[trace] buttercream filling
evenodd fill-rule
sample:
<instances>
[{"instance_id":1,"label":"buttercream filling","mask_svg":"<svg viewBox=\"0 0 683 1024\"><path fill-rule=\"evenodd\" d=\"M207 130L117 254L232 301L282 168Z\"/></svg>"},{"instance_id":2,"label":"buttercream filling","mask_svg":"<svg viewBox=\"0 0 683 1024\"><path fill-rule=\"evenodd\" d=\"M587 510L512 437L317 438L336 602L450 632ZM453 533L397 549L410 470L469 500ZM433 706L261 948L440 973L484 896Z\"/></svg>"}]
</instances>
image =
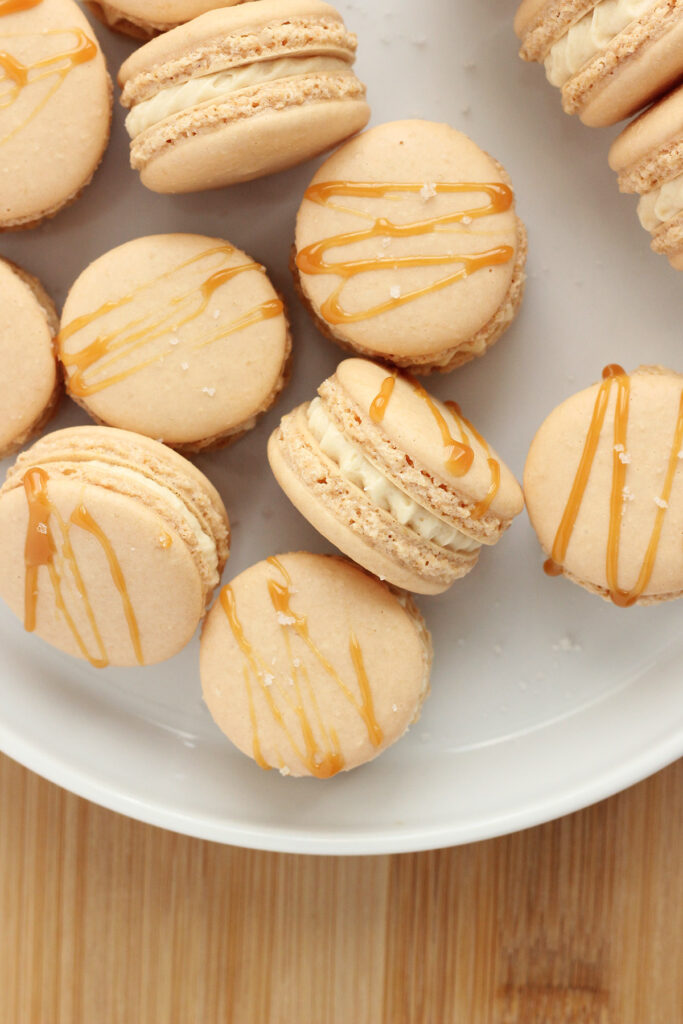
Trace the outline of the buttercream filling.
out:
<instances>
[{"instance_id":1,"label":"buttercream filling","mask_svg":"<svg viewBox=\"0 0 683 1024\"><path fill-rule=\"evenodd\" d=\"M643 195L639 201L637 210L640 221L644 229L650 232L654 232L663 224L683 213L683 174L663 185L659 188Z\"/></svg>"},{"instance_id":2,"label":"buttercream filling","mask_svg":"<svg viewBox=\"0 0 683 1024\"><path fill-rule=\"evenodd\" d=\"M381 473L342 433L330 419L320 399L316 397L310 404L307 411L308 427L321 449L340 469L344 477L364 492L375 505L387 511L403 525L408 527L425 540L458 554L475 552L481 547L480 543L426 510L410 498Z\"/></svg>"},{"instance_id":3,"label":"buttercream filling","mask_svg":"<svg viewBox=\"0 0 683 1024\"><path fill-rule=\"evenodd\" d=\"M294 76L323 73L330 74L351 73L351 65L342 58L318 56L314 57L286 57L270 61L254 62L244 66L197 77L178 85L168 86L150 98L134 105L126 119L126 128L131 138L135 138L143 132L173 115L206 103L222 99L240 90Z\"/></svg>"},{"instance_id":4,"label":"buttercream filling","mask_svg":"<svg viewBox=\"0 0 683 1024\"><path fill-rule=\"evenodd\" d=\"M545 60L545 69L548 80L557 87L561 87L590 61L599 54L605 51L615 37L648 10L654 6L657 0L602 0L597 6L569 29L567 33L552 46Z\"/></svg>"}]
</instances>

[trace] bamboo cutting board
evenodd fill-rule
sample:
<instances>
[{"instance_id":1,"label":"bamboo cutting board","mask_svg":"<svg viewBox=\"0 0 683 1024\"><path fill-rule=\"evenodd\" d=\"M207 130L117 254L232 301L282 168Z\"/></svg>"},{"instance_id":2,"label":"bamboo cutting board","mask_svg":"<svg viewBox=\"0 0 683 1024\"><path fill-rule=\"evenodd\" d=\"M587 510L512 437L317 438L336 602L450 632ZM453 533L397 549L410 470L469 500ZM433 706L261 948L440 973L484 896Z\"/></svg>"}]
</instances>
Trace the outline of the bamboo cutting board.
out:
<instances>
[{"instance_id":1,"label":"bamboo cutting board","mask_svg":"<svg viewBox=\"0 0 683 1024\"><path fill-rule=\"evenodd\" d=\"M595 808L514 836L440 852L377 858L311 858L255 853L185 838L125 819L72 796L0 756L0 1024L678 1024L683 1004L683 762Z\"/></svg>"}]
</instances>

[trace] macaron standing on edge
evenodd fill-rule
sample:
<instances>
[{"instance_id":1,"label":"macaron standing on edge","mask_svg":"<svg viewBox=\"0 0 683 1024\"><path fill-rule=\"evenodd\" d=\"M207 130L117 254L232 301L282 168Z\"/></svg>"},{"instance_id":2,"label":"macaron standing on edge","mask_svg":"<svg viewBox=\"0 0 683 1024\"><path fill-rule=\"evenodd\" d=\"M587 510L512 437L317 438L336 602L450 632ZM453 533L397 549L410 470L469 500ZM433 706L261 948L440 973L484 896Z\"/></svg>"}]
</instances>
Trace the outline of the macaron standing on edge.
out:
<instances>
[{"instance_id":1,"label":"macaron standing on edge","mask_svg":"<svg viewBox=\"0 0 683 1024\"><path fill-rule=\"evenodd\" d=\"M666 255L674 269L683 270L683 87L680 87L651 107L625 128L612 145L609 156L610 166L617 174L621 192L639 193L638 215L643 228L652 234L651 246L654 251Z\"/></svg>"},{"instance_id":2,"label":"macaron standing on edge","mask_svg":"<svg viewBox=\"0 0 683 1024\"><path fill-rule=\"evenodd\" d=\"M524 60L544 63L548 80L562 91L562 104L567 113L576 114L589 126L611 125L637 112L671 86L683 73L683 0L523 0L516 14L514 28L522 43L520 55Z\"/></svg>"},{"instance_id":3,"label":"macaron standing on edge","mask_svg":"<svg viewBox=\"0 0 683 1024\"><path fill-rule=\"evenodd\" d=\"M318 170L305 194L298 214L292 267L297 288L322 333L347 350L373 358L384 359L415 373L446 372L484 354L511 324L521 304L525 282L526 232L516 213L511 183L503 167L463 134L444 124L415 120L383 124L360 135L337 150Z\"/></svg>"},{"instance_id":4,"label":"macaron standing on edge","mask_svg":"<svg viewBox=\"0 0 683 1024\"><path fill-rule=\"evenodd\" d=\"M548 558L544 569L551 576L562 575L621 607L661 603L683 595L683 375L660 367L642 367L629 374L615 364L604 369L602 381L567 399L548 416L533 440L524 471L525 496L532 525Z\"/></svg>"},{"instance_id":5,"label":"macaron standing on edge","mask_svg":"<svg viewBox=\"0 0 683 1024\"><path fill-rule=\"evenodd\" d=\"M443 592L475 566L482 545L493 546L523 508L522 490L513 475L454 403L444 403L429 395L418 382L366 360L348 359L318 389L319 396L285 416L269 440L268 456L274 475L293 504L315 528L345 554L382 579L416 593L435 594Z\"/></svg>"},{"instance_id":6,"label":"macaron standing on edge","mask_svg":"<svg viewBox=\"0 0 683 1024\"><path fill-rule=\"evenodd\" d=\"M0 357L2 368L0 379L0 458L4 458L20 447L41 430L57 410L62 394L62 380L56 357L56 339L59 323L58 315L53 303L38 280L21 268L0 258Z\"/></svg>"},{"instance_id":7,"label":"macaron standing on edge","mask_svg":"<svg viewBox=\"0 0 683 1024\"><path fill-rule=\"evenodd\" d=\"M370 116L363 86L352 71L357 41L334 8L320 0L260 0L211 11L149 42L130 56L119 71L123 105L131 109L125 123L131 138L131 164L147 187L160 193L181 193L221 187L287 169L326 150L364 127Z\"/></svg>"},{"instance_id":8,"label":"macaron standing on edge","mask_svg":"<svg viewBox=\"0 0 683 1024\"><path fill-rule=\"evenodd\" d=\"M217 725L236 746L265 769L274 768L286 775L326 778L368 762L401 737L418 717L428 690L432 655L431 636L410 596L393 590L340 557L299 552L275 556L252 566L225 586L206 620L201 636L200 669L205 701Z\"/></svg>"},{"instance_id":9,"label":"macaron standing on edge","mask_svg":"<svg viewBox=\"0 0 683 1024\"><path fill-rule=\"evenodd\" d=\"M33 228L75 200L92 178L102 158L109 139L112 102L112 88L105 61L90 24L73 0L14 0L10 5L0 5L0 162L0 231Z\"/></svg>"},{"instance_id":10,"label":"macaron standing on edge","mask_svg":"<svg viewBox=\"0 0 683 1024\"><path fill-rule=\"evenodd\" d=\"M234 6L244 0L112 0L85 0L85 6L98 18L111 29L138 39L147 40L154 36L169 30L215 8Z\"/></svg>"},{"instance_id":11,"label":"macaron standing on edge","mask_svg":"<svg viewBox=\"0 0 683 1024\"><path fill-rule=\"evenodd\" d=\"M68 654L90 661L95 667L149 665L173 656L191 639L210 601L229 552L229 524L221 498L205 476L176 452L146 437L106 427L75 427L48 434L19 456L0 490L0 595L29 631Z\"/></svg>"},{"instance_id":12,"label":"macaron standing on edge","mask_svg":"<svg viewBox=\"0 0 683 1024\"><path fill-rule=\"evenodd\" d=\"M98 422L148 435L186 453L218 447L240 438L275 401L289 376L291 338L283 304L262 266L224 240L189 234L168 234L137 238L102 255L83 271L69 292L62 315L59 349L69 393Z\"/></svg>"}]
</instances>

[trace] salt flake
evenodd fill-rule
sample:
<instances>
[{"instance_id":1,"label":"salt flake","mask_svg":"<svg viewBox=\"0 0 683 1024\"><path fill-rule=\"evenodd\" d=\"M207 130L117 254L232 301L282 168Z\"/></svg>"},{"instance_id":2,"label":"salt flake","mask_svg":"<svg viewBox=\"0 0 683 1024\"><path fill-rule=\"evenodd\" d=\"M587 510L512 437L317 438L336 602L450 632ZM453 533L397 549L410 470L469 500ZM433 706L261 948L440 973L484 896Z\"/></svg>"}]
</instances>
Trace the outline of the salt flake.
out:
<instances>
[{"instance_id":1,"label":"salt flake","mask_svg":"<svg viewBox=\"0 0 683 1024\"><path fill-rule=\"evenodd\" d=\"M434 183L425 183L420 190L420 197L425 201L435 197L437 195L437 191L436 187Z\"/></svg>"},{"instance_id":2,"label":"salt flake","mask_svg":"<svg viewBox=\"0 0 683 1024\"><path fill-rule=\"evenodd\" d=\"M278 623L283 626L288 625L292 625L296 623L295 617L286 615L283 611L277 611L276 616Z\"/></svg>"},{"instance_id":3,"label":"salt flake","mask_svg":"<svg viewBox=\"0 0 683 1024\"><path fill-rule=\"evenodd\" d=\"M395 300L401 298L401 289L399 285L395 285L390 288L390 297Z\"/></svg>"}]
</instances>

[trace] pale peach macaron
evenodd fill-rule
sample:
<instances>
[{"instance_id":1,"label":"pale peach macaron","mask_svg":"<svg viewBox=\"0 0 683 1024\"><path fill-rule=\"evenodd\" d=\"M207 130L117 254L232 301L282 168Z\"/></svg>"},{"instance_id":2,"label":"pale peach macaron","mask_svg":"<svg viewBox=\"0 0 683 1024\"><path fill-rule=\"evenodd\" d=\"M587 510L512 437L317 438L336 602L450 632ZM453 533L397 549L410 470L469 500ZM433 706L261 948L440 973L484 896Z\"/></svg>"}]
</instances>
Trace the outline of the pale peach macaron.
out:
<instances>
[{"instance_id":1,"label":"pale peach macaron","mask_svg":"<svg viewBox=\"0 0 683 1024\"><path fill-rule=\"evenodd\" d=\"M431 637L411 597L384 585L344 559L298 552L268 558L247 569L223 588L205 623L201 638L200 667L204 699L215 722L231 742L265 769L273 768L285 775L327 778L366 763L397 741L418 717L428 692L432 657Z\"/></svg>"},{"instance_id":2,"label":"pale peach macaron","mask_svg":"<svg viewBox=\"0 0 683 1024\"><path fill-rule=\"evenodd\" d=\"M352 70L358 41L334 8L320 0L261 0L213 10L152 40L133 54L119 71L123 105L130 110L125 123L131 139L131 164L147 187L160 193L181 193L226 186L286 169L325 151L365 126L370 115L363 86Z\"/></svg>"},{"instance_id":3,"label":"pale peach macaron","mask_svg":"<svg viewBox=\"0 0 683 1024\"><path fill-rule=\"evenodd\" d=\"M0 377L0 457L5 457L23 445L42 429L56 411L62 394L62 380L56 357L56 338L59 322L54 304L37 278L10 262L0 259L0 357L3 367Z\"/></svg>"},{"instance_id":4,"label":"pale peach macaron","mask_svg":"<svg viewBox=\"0 0 683 1024\"><path fill-rule=\"evenodd\" d=\"M268 456L273 473L287 496L307 520L340 550L375 575L405 589L424 594L441 593L476 566L482 546L494 546L523 508L522 491L515 477L454 403L444 403L427 393L418 382L367 360L351 359L341 363L333 376L321 384L317 397L285 416L269 440Z\"/></svg>"},{"instance_id":5,"label":"pale peach macaron","mask_svg":"<svg viewBox=\"0 0 683 1024\"><path fill-rule=\"evenodd\" d=\"M7 0L0 4L0 162L0 231L34 227L76 199L92 178L102 158L109 138L112 101L112 88L104 58L90 24L74 0Z\"/></svg>"},{"instance_id":6,"label":"pale peach macaron","mask_svg":"<svg viewBox=\"0 0 683 1024\"><path fill-rule=\"evenodd\" d=\"M525 280L526 232L516 213L512 185L503 167L466 136L445 124L416 120L383 124L364 133L337 150L319 169L305 193L297 218L293 270L299 292L321 331L344 348L362 355L381 358L417 373L451 370L486 352L511 324L521 304Z\"/></svg>"},{"instance_id":7,"label":"pale peach macaron","mask_svg":"<svg viewBox=\"0 0 683 1024\"><path fill-rule=\"evenodd\" d=\"M221 446L240 438L275 401L289 376L291 338L283 303L269 279L264 267L225 240L190 234L166 234L135 239L104 254L83 271L70 290L62 313L59 347L68 392L97 422L145 434L187 453Z\"/></svg>"},{"instance_id":8,"label":"pale peach macaron","mask_svg":"<svg viewBox=\"0 0 683 1024\"><path fill-rule=\"evenodd\" d=\"M567 399L548 416L531 444L524 475L524 488L530 518L547 558L545 569L549 575L562 575L622 607L666 601L683 596L683 375L660 367L642 367L629 374L616 364L605 368L602 381Z\"/></svg>"},{"instance_id":9,"label":"pale peach macaron","mask_svg":"<svg viewBox=\"0 0 683 1024\"><path fill-rule=\"evenodd\" d=\"M17 459L0 491L0 595L28 630L62 651L88 661L96 667L148 665L173 656L191 639L212 597L229 552L229 525L222 499L205 476L176 452L148 438L111 428L86 426L61 430L44 436Z\"/></svg>"},{"instance_id":10,"label":"pale peach macaron","mask_svg":"<svg viewBox=\"0 0 683 1024\"><path fill-rule=\"evenodd\" d=\"M639 193L638 214L641 224L652 236L651 246L654 251L666 255L674 269L683 270L683 86L673 91L638 117L620 134L611 147L609 157L610 166L618 175L619 187L622 192Z\"/></svg>"},{"instance_id":11,"label":"pale peach macaron","mask_svg":"<svg viewBox=\"0 0 683 1024\"><path fill-rule=\"evenodd\" d=\"M683 4L678 0L523 0L515 17L515 30L522 43L520 54L525 60L544 63L548 80L561 90L563 109L570 114L578 114L584 123L591 126L611 125L640 110L677 80L683 72Z\"/></svg>"},{"instance_id":12,"label":"pale peach macaron","mask_svg":"<svg viewBox=\"0 0 683 1024\"><path fill-rule=\"evenodd\" d=\"M146 40L174 28L216 8L234 6L244 0L112 0L85 0L85 6L109 28L135 38Z\"/></svg>"}]
</instances>

